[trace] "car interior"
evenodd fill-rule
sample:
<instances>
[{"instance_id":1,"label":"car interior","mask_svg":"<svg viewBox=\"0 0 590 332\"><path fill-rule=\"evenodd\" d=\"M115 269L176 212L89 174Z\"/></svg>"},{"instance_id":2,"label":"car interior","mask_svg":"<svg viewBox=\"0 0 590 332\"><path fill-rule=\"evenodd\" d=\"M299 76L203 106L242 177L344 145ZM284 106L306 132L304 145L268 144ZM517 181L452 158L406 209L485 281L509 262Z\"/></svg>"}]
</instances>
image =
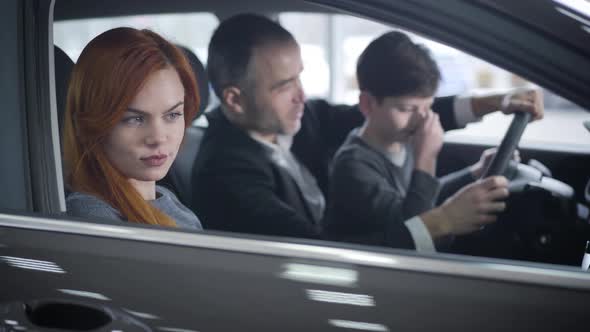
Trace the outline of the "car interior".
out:
<instances>
[{"instance_id":1,"label":"car interior","mask_svg":"<svg viewBox=\"0 0 590 332\"><path fill-rule=\"evenodd\" d=\"M455 133L448 134L439 157L437 174L443 175L468 166L477 160L484 149L502 144L503 151L510 156L516 147L520 151L521 165L514 164L505 159L499 174L511 174L511 194L507 209L496 224L480 232L458 238L454 253L574 266L579 266L586 241L590 239L589 197L588 192L590 173L590 134L582 126L582 119L590 119L586 110L569 122L560 122L559 113L569 119L575 113L565 108L559 109L546 101L546 119L538 122L556 122L554 129L535 129L541 125L534 123L530 124L527 131L543 131L546 140L526 140L525 123L515 117L509 131L510 119L504 119L502 123L493 129L495 136L490 139L483 136L472 140L470 135L479 130L468 127L469 134ZM72 0L57 0L54 11L54 24L87 21L90 27L96 18L119 18L129 16L175 13L211 13L220 21L237 13L246 12L257 12L279 20L281 13L293 13L325 15L331 21L335 15L346 15L318 5L300 1L281 1L263 0L243 2L231 2L204 0L194 1L173 0L163 1L121 1L105 0L98 2L84 2ZM201 116L193 126L187 129L181 150L168 175L160 182L175 192L183 203L188 206L192 200L191 177L193 164L198 153L200 141L206 128L206 123ZM56 95L58 115L60 122L64 111L68 76L75 62L56 41L54 50ZM189 58L199 82L199 91L202 101L199 116L212 107L216 102L210 91L205 72L206 59L200 57L189 46L179 44ZM562 143L548 144L559 131L568 131L571 125L585 136L577 138L577 144ZM198 34L198 26L186 26L185 30ZM547 98L554 95L546 89ZM507 116L493 115L496 119ZM482 124L492 120L484 118Z\"/></svg>"}]
</instances>

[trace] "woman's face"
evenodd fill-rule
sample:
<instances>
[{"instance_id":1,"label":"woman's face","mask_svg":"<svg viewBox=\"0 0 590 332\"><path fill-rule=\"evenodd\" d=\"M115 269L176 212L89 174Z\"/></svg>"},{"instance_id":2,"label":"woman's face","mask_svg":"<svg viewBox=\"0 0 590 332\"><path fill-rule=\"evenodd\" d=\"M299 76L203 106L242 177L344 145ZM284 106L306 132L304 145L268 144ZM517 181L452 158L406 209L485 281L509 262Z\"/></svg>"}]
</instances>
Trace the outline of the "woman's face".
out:
<instances>
[{"instance_id":1,"label":"woman's face","mask_svg":"<svg viewBox=\"0 0 590 332\"><path fill-rule=\"evenodd\" d=\"M178 152L185 131L184 106L184 88L175 69L167 68L151 74L131 103L118 124L114 127L106 139L104 147L108 159L122 174L131 180L142 182L152 182L162 179L167 173Z\"/></svg>"}]
</instances>

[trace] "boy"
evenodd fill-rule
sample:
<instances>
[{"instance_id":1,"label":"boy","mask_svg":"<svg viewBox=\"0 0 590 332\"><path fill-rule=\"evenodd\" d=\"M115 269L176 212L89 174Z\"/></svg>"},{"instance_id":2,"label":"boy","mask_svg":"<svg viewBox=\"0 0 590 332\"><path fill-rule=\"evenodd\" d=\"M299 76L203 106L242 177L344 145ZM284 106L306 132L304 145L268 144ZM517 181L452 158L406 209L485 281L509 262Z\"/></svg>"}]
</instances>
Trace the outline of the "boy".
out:
<instances>
[{"instance_id":1,"label":"boy","mask_svg":"<svg viewBox=\"0 0 590 332\"><path fill-rule=\"evenodd\" d=\"M508 196L507 181L502 177L493 177L463 187L480 175L483 161L440 180L435 177L436 159L442 145L443 131L437 114L432 112L431 108L440 77L439 69L425 48L412 42L406 35L400 32L391 32L383 35L372 42L360 56L357 66L357 76L360 88L359 107L365 118L364 125L352 131L334 158L330 182L330 194L325 227L326 237L351 242L435 251L436 244L440 245L453 236L473 232L496 219L495 214L504 210L506 204L500 201ZM440 191L453 192L464 187L438 208L434 208Z\"/></svg>"}]
</instances>

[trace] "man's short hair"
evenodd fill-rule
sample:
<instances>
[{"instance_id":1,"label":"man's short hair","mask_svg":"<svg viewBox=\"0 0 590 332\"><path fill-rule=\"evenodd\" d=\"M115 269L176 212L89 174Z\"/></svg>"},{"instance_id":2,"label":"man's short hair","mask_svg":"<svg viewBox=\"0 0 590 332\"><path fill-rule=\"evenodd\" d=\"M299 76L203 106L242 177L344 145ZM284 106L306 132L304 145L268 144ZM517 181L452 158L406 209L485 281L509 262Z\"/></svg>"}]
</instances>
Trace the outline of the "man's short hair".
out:
<instances>
[{"instance_id":1,"label":"man's short hair","mask_svg":"<svg viewBox=\"0 0 590 332\"><path fill-rule=\"evenodd\" d=\"M209 44L207 72L214 91L218 97L222 100L222 93L225 88L232 85L239 86L245 81L254 48L277 42L290 42L295 40L291 34L277 23L263 16L252 14L238 14L220 23L213 35Z\"/></svg>"},{"instance_id":2,"label":"man's short hair","mask_svg":"<svg viewBox=\"0 0 590 332\"><path fill-rule=\"evenodd\" d=\"M437 64L432 58L428 49L421 45L413 43L407 35L398 31L392 31L382 35L370 43L360 56L357 63L357 77L360 90L369 92L380 101L386 97L416 96L429 97L435 95L441 76Z\"/></svg>"}]
</instances>

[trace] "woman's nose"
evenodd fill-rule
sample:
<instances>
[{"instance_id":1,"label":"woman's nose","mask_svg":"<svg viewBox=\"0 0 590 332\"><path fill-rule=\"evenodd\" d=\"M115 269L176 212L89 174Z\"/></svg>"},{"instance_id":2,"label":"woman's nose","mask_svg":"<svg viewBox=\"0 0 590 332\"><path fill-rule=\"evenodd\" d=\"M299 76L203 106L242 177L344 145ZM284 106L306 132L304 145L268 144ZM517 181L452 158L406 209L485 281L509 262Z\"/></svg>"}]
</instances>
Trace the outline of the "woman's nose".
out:
<instances>
[{"instance_id":1,"label":"woman's nose","mask_svg":"<svg viewBox=\"0 0 590 332\"><path fill-rule=\"evenodd\" d=\"M167 138L167 134L165 124L160 121L154 121L146 128L145 139L145 143L148 145L157 145L161 144L165 142Z\"/></svg>"}]
</instances>

